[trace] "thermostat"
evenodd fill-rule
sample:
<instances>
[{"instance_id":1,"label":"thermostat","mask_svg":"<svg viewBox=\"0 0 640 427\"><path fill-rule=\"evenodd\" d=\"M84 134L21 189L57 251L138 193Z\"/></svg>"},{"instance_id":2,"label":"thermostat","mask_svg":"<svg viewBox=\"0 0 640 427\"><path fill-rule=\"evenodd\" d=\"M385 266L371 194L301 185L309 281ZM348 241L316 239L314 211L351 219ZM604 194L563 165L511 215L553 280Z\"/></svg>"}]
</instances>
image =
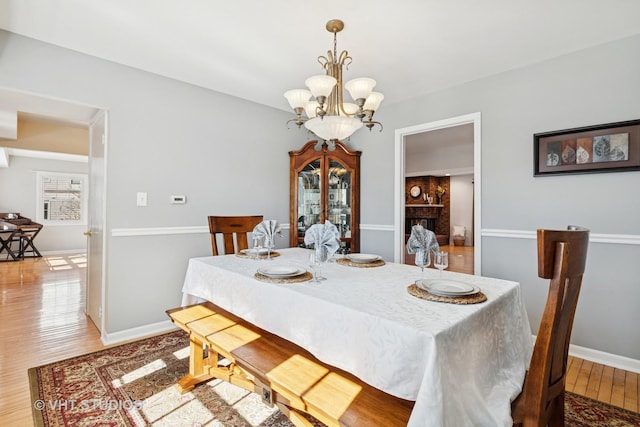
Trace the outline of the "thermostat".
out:
<instances>
[{"instance_id":1,"label":"thermostat","mask_svg":"<svg viewBox=\"0 0 640 427\"><path fill-rule=\"evenodd\" d=\"M186 196L182 195L172 195L171 198L171 204L185 204L186 202Z\"/></svg>"}]
</instances>

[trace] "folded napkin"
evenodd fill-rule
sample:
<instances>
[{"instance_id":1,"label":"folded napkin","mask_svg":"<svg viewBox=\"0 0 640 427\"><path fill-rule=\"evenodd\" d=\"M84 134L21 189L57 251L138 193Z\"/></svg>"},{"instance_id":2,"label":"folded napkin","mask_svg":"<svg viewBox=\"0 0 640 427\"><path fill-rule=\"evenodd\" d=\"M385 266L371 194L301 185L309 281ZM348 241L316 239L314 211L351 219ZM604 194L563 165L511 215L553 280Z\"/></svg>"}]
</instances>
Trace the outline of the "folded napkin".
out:
<instances>
[{"instance_id":1,"label":"folded napkin","mask_svg":"<svg viewBox=\"0 0 640 427\"><path fill-rule=\"evenodd\" d=\"M427 258L429 251L435 252L439 251L439 245L437 241L435 233L425 228L421 225L414 225L411 231L411 235L408 240L406 246L409 254L416 254L416 257L422 257L424 262Z\"/></svg>"},{"instance_id":2,"label":"folded napkin","mask_svg":"<svg viewBox=\"0 0 640 427\"><path fill-rule=\"evenodd\" d=\"M321 262L328 260L338 249L340 246L340 233L335 225L328 221L323 224L314 224L305 232L304 243L308 246L313 245Z\"/></svg>"},{"instance_id":3,"label":"folded napkin","mask_svg":"<svg viewBox=\"0 0 640 427\"><path fill-rule=\"evenodd\" d=\"M265 247L272 247L275 242L275 236L281 234L281 227L276 220L265 220L255 226L252 232L253 239L260 239L264 241Z\"/></svg>"}]
</instances>

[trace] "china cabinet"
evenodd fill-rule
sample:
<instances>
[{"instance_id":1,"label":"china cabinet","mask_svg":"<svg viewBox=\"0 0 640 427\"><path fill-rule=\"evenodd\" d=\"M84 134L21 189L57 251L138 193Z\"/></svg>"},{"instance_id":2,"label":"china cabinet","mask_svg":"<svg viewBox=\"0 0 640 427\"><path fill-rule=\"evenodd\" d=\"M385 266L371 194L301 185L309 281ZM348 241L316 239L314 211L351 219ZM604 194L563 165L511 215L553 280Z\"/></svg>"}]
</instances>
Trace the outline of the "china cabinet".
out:
<instances>
[{"instance_id":1,"label":"china cabinet","mask_svg":"<svg viewBox=\"0 0 640 427\"><path fill-rule=\"evenodd\" d=\"M304 235L311 225L328 220L337 226L340 233L342 247L352 252L359 252L359 205L360 163L361 151L350 151L343 143L336 141L333 151L326 143L313 140L306 143L300 151L289 151L290 160L290 246L294 247L304 245ZM316 149L320 143L320 150Z\"/></svg>"}]
</instances>

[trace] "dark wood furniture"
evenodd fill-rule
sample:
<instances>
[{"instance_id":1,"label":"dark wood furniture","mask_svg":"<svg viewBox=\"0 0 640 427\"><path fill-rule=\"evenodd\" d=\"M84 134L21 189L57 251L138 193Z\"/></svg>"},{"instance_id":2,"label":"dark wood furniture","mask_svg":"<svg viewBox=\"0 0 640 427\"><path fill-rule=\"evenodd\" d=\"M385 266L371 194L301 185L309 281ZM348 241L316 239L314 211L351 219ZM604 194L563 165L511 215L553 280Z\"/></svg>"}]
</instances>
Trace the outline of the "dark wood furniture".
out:
<instances>
[{"instance_id":1,"label":"dark wood furniture","mask_svg":"<svg viewBox=\"0 0 640 427\"><path fill-rule=\"evenodd\" d=\"M263 221L263 216L208 216L208 223L211 236L212 254L215 256L222 254L232 254L244 249L248 249L247 233L252 232L256 225ZM217 234L222 235L224 244L224 252L219 251L217 243Z\"/></svg>"},{"instance_id":2,"label":"dark wood furniture","mask_svg":"<svg viewBox=\"0 0 640 427\"><path fill-rule=\"evenodd\" d=\"M413 225L420 224L424 227L432 231L436 234L439 245L448 245L450 240L450 177L446 176L438 177L432 176L405 177L405 243L410 233ZM438 197L437 190L438 186L446 191L441 197ZM428 204L427 195L432 199L432 204ZM412 194L415 189L419 190Z\"/></svg>"},{"instance_id":3,"label":"dark wood furniture","mask_svg":"<svg viewBox=\"0 0 640 427\"><path fill-rule=\"evenodd\" d=\"M512 402L512 415L515 425L526 427L535 426L564 426L564 396L568 351L572 326L586 262L589 234L589 230L579 227L570 226L568 230L545 230L541 229L537 230L538 253L538 276L550 280L548 297L539 328L529 370L524 381L523 392Z\"/></svg>"},{"instance_id":4,"label":"dark wood furniture","mask_svg":"<svg viewBox=\"0 0 640 427\"><path fill-rule=\"evenodd\" d=\"M349 373L322 362L306 350L245 320L226 311L210 302L166 311L172 321L190 335L190 354L189 373L178 382L177 386L183 393L192 389L198 384L213 378L219 378L261 395L265 402L275 404L298 426L314 426L304 415L308 413L328 426L406 426L415 402L395 397L371 386ZM219 355L227 359L220 362ZM203 346L207 352L203 356Z\"/></svg>"},{"instance_id":5,"label":"dark wood furniture","mask_svg":"<svg viewBox=\"0 0 640 427\"><path fill-rule=\"evenodd\" d=\"M39 233L44 225L34 222L29 218L22 216L18 213L8 214L10 213L0 213L0 222L2 223L0 227L0 253L7 251L6 261L10 258L14 261L27 257L40 257L42 256L34 243L35 238ZM14 244L18 245L17 251L13 249Z\"/></svg>"},{"instance_id":6,"label":"dark wood furniture","mask_svg":"<svg viewBox=\"0 0 640 427\"><path fill-rule=\"evenodd\" d=\"M311 225L329 220L338 227L343 244L350 252L359 252L360 238L359 234L360 212L360 151L351 151L342 142L336 141L334 150L330 150L326 142L321 143L320 150L315 150L319 142L314 140L307 142L300 151L289 151L290 161L290 247L304 246L304 234Z\"/></svg>"}]
</instances>

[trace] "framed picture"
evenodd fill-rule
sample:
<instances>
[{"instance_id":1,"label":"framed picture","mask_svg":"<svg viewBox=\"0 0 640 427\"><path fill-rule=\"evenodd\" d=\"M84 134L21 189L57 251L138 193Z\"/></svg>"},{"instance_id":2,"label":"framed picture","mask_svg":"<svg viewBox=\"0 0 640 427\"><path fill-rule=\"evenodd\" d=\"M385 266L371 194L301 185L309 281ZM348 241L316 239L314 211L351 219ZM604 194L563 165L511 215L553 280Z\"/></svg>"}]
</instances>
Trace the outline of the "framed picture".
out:
<instances>
[{"instance_id":1,"label":"framed picture","mask_svg":"<svg viewBox=\"0 0 640 427\"><path fill-rule=\"evenodd\" d=\"M621 122L534 134L534 176L542 176L560 174L576 174L602 172L614 172L640 170L640 120Z\"/></svg>"}]
</instances>

